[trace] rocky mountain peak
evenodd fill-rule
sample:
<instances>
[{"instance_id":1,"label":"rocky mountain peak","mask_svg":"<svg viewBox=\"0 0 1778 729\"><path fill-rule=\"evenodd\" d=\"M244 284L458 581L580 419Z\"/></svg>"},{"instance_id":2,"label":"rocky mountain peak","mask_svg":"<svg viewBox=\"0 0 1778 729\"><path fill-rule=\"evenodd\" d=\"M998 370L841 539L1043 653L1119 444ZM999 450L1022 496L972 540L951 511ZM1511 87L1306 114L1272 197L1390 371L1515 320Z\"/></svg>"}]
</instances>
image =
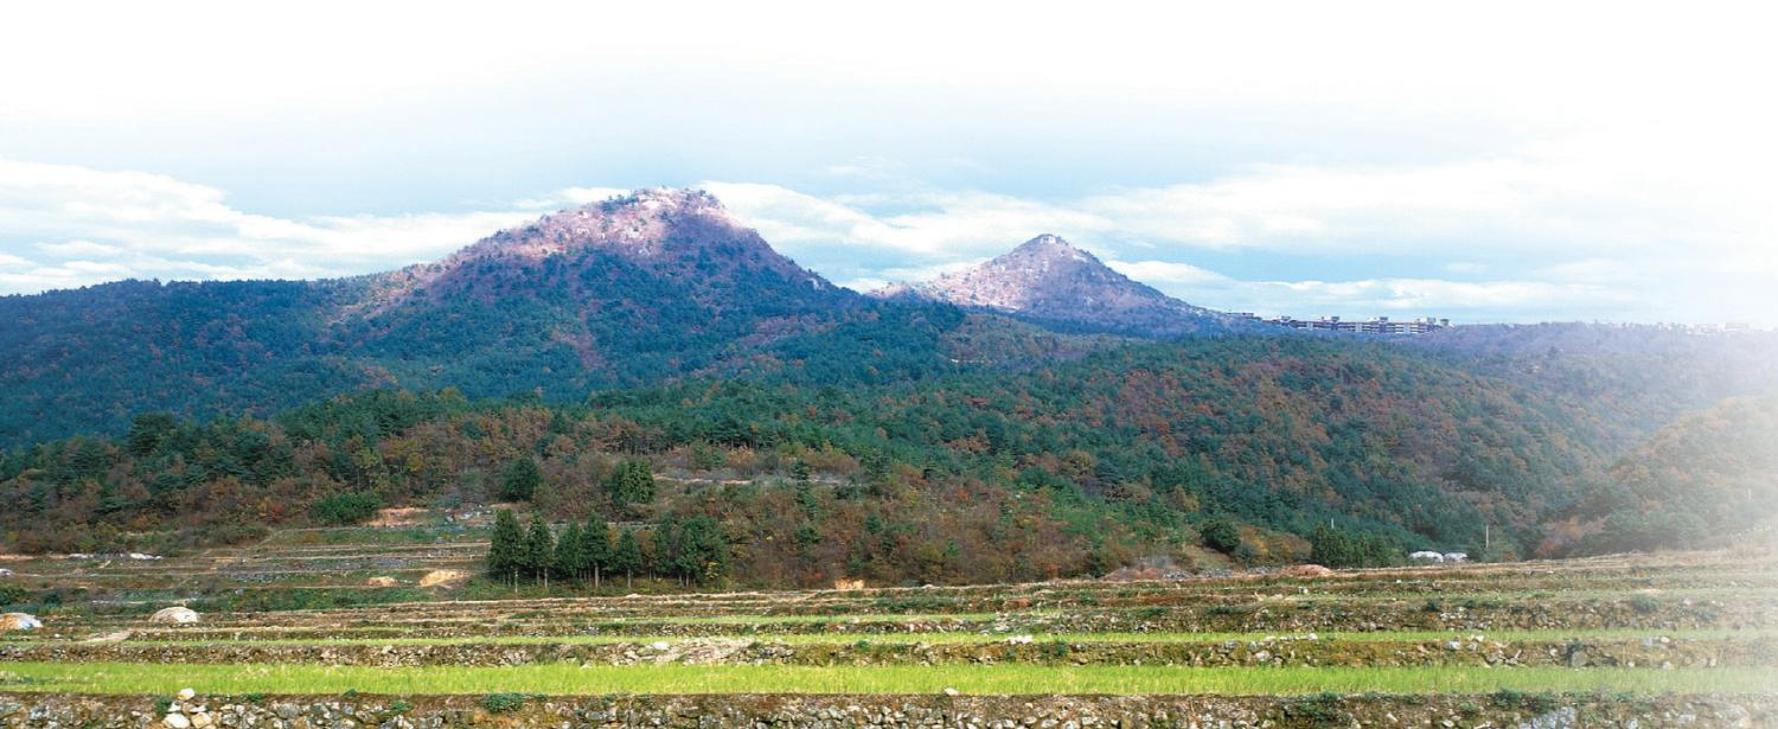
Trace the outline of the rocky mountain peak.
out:
<instances>
[{"instance_id":1,"label":"rocky mountain peak","mask_svg":"<svg viewBox=\"0 0 1778 729\"><path fill-rule=\"evenodd\" d=\"M776 252L757 233L733 218L713 194L695 189L649 188L549 214L528 224L498 232L438 262L416 266L384 276L380 290L373 298L377 306L403 298L411 291L457 292L478 287L478 282L506 270L533 268L555 257L587 261L603 256L619 258L639 268L700 289L728 285L762 271L805 290L831 290L827 281Z\"/></svg>"},{"instance_id":2,"label":"rocky mountain peak","mask_svg":"<svg viewBox=\"0 0 1778 729\"><path fill-rule=\"evenodd\" d=\"M1220 318L1213 312L1186 304L1113 270L1090 253L1053 234L1042 234L1030 239L1009 252L967 270L942 276L932 281L879 291L876 296L890 298L913 295L963 306L1016 314L1066 325L1111 330L1166 334L1200 330L1209 325L1219 325Z\"/></svg>"},{"instance_id":3,"label":"rocky mountain peak","mask_svg":"<svg viewBox=\"0 0 1778 729\"><path fill-rule=\"evenodd\" d=\"M1013 253L1029 255L1062 256L1077 257L1090 255L1073 245L1063 238L1053 234L1046 233L1037 236L1023 243L1014 249Z\"/></svg>"}]
</instances>

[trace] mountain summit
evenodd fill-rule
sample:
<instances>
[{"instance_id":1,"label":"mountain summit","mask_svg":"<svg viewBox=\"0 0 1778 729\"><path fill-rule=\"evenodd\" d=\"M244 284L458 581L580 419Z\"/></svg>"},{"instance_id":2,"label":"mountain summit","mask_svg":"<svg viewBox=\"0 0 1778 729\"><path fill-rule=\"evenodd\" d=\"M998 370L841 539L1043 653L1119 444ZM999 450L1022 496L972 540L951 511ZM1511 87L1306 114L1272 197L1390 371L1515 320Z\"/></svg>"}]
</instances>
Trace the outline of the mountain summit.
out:
<instances>
[{"instance_id":1,"label":"mountain summit","mask_svg":"<svg viewBox=\"0 0 1778 729\"><path fill-rule=\"evenodd\" d=\"M927 283L893 286L877 294L888 299L911 296L1015 315L1043 323L1071 328L1165 336L1228 327L1229 319L1219 313L1179 301L1111 269L1092 254L1053 234L1043 234L1031 239L1011 251L965 271L944 275Z\"/></svg>"},{"instance_id":2,"label":"mountain summit","mask_svg":"<svg viewBox=\"0 0 1778 729\"><path fill-rule=\"evenodd\" d=\"M424 288L437 292L463 293L492 271L507 269L560 268L560 263L632 267L684 285L700 300L731 291L740 278L795 293L836 291L826 280L776 252L758 233L734 220L714 196L701 190L652 188L544 216L529 225L498 232L438 262L410 267L386 276L385 283L397 299L407 290Z\"/></svg>"}]
</instances>

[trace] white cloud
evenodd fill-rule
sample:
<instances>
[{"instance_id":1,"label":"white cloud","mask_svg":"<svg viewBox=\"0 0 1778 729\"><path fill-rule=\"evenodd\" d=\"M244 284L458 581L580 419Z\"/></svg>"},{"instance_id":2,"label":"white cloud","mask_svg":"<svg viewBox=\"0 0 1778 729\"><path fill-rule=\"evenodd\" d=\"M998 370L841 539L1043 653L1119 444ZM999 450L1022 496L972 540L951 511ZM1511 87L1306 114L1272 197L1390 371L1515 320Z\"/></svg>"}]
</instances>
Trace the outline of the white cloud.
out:
<instances>
[{"instance_id":1,"label":"white cloud","mask_svg":"<svg viewBox=\"0 0 1778 729\"><path fill-rule=\"evenodd\" d=\"M605 187L576 187L562 188L554 194L546 197L521 199L515 203L516 207L526 210L550 211L602 201L632 192L628 189Z\"/></svg>"},{"instance_id":2,"label":"white cloud","mask_svg":"<svg viewBox=\"0 0 1778 729\"><path fill-rule=\"evenodd\" d=\"M1458 309L1511 310L1531 307L1594 306L1607 302L1630 300L1628 295L1586 285L1520 281L1461 282L1433 279L1378 279L1336 282L1308 281L1255 283L1262 289L1280 289L1294 294L1296 301L1348 310L1365 307L1393 311L1421 311Z\"/></svg>"},{"instance_id":3,"label":"white cloud","mask_svg":"<svg viewBox=\"0 0 1778 729\"><path fill-rule=\"evenodd\" d=\"M61 262L0 278L0 290L24 293L131 277L204 278L314 277L369 272L436 258L495 231L536 217L534 212L518 210L376 216L324 216L299 220L254 214L228 206L224 191L159 175L0 159L0 246L29 246L41 254ZM30 263L18 255L6 254L0 261L15 269Z\"/></svg>"},{"instance_id":4,"label":"white cloud","mask_svg":"<svg viewBox=\"0 0 1778 729\"><path fill-rule=\"evenodd\" d=\"M1128 262L1113 260L1105 260L1106 265L1135 280L1151 284L1166 284L1182 286L1188 286L1212 284L1224 284L1231 281L1227 276L1185 263L1152 260Z\"/></svg>"},{"instance_id":5,"label":"white cloud","mask_svg":"<svg viewBox=\"0 0 1778 729\"><path fill-rule=\"evenodd\" d=\"M114 256L122 251L118 247L81 240L72 240L63 242L54 243L46 242L36 244L35 248L41 252L57 258Z\"/></svg>"},{"instance_id":6,"label":"white cloud","mask_svg":"<svg viewBox=\"0 0 1778 729\"><path fill-rule=\"evenodd\" d=\"M823 198L771 184L711 182L698 185L717 195L732 212L760 230L762 236L792 253L821 246L863 247L916 259L945 259L996 254L1031 237L1047 232L1076 237L1115 229L1113 222L1088 212L1010 196L976 192L930 192L845 195ZM869 208L902 208L907 212L875 214Z\"/></svg>"}]
</instances>

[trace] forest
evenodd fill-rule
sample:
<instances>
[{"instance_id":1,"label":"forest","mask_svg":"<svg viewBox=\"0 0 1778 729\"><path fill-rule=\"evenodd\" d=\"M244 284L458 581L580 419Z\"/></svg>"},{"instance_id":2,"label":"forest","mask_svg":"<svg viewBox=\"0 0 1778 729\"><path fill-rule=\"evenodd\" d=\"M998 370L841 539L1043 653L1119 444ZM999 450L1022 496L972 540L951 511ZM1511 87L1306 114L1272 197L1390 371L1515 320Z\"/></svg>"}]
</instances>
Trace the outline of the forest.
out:
<instances>
[{"instance_id":1,"label":"forest","mask_svg":"<svg viewBox=\"0 0 1778 729\"><path fill-rule=\"evenodd\" d=\"M1693 537L1647 528L1647 516L1676 507L1710 520L1732 511L1750 524L1769 511L1744 495L1768 493L1770 478L1733 453L1770 436L1772 400L1753 400L1703 420L1765 423L1738 441L1662 434L1635 452L1613 452L1617 437L1573 401L1451 366L1439 356L1374 341L1230 336L1124 347L1018 373L959 373L914 382L814 387L773 380L695 379L669 386L592 391L579 402L562 404L534 395L478 400L451 389L428 392L375 389L315 402L269 417L180 418L164 413L143 413L118 437L80 436L13 449L0 456L0 520L9 548L26 551L160 550L255 539L279 525L356 523L385 506L511 504L550 524L625 524L650 558L691 530L700 545L721 544L718 575L686 561L646 569L690 583L715 578L749 585L815 585L848 574L888 584L999 581L1105 572L1141 562L1191 563L1208 552L1251 565L1304 560L1371 564L1422 547L1500 558L1695 543ZM1756 485L1705 492L1670 485L1693 459L1710 459L1720 477ZM1493 550L1483 555L1483 530L1491 531Z\"/></svg>"}]
</instances>

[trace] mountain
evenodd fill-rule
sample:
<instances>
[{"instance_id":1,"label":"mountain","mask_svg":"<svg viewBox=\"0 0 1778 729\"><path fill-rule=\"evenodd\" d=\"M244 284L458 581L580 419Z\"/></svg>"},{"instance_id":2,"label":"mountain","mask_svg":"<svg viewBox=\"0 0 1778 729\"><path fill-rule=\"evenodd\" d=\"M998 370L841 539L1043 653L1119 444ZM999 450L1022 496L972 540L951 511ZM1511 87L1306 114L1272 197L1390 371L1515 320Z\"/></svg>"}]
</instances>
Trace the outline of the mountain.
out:
<instances>
[{"instance_id":1,"label":"mountain","mask_svg":"<svg viewBox=\"0 0 1778 729\"><path fill-rule=\"evenodd\" d=\"M498 233L440 261L374 277L364 300L346 308L334 335L388 366L404 381L427 387L490 380L543 389L547 395L577 396L589 388L652 382L664 376L713 370L788 336L833 326L870 301L828 282L773 250L756 232L736 222L711 195L699 191L648 190L552 215L524 227Z\"/></svg>"},{"instance_id":2,"label":"mountain","mask_svg":"<svg viewBox=\"0 0 1778 729\"><path fill-rule=\"evenodd\" d=\"M309 522L311 506L344 495L395 504L482 502L512 461L536 458L551 487L538 506L554 512L646 519L701 509L762 524L797 523L827 509L840 517L770 542L788 560L827 560L810 576L861 566L886 580L922 580L933 555L980 553L1021 540L1063 574L1098 572L1144 554L1169 554L1207 518L1241 522L1254 559L1300 558L1305 537L1330 523L1394 544L1462 549L1482 535L1523 554L1676 543L1664 535L1737 515L1773 518L1745 504L1769 498L1771 463L1739 458L1769 442L1778 337L1761 333L1709 336L1677 328L1582 325L1459 327L1405 340L1295 334L1246 326L1137 284L1055 236L1041 236L973 270L873 298L839 288L781 255L703 192L647 189L501 231L436 262L344 280L189 283L128 282L0 300L0 534L16 548L71 549L172 535L239 538L238 525ZM822 470L828 490L794 501L787 489L742 489L640 506L604 503L600 483L620 459L645 458L717 480ZM1683 421L1727 397L1763 395L1763 407Z\"/></svg>"},{"instance_id":3,"label":"mountain","mask_svg":"<svg viewBox=\"0 0 1778 729\"><path fill-rule=\"evenodd\" d=\"M1114 271L1091 254L1054 235L1044 234L1027 241L1011 251L965 271L943 275L930 282L894 285L875 293L888 300L915 298L946 302L959 306L1002 313L1067 330L1112 332L1164 337L1190 333L1225 331L1238 326L1234 319L1214 311L1182 302Z\"/></svg>"},{"instance_id":4,"label":"mountain","mask_svg":"<svg viewBox=\"0 0 1778 729\"><path fill-rule=\"evenodd\" d=\"M123 282L30 296L0 297L0 402L0 448L81 432L120 432L136 413L157 409L195 417L244 412L268 415L315 399L366 387L457 388L473 397L535 392L549 398L580 399L591 389L658 383L681 376L808 371L823 377L900 377L953 367L938 340L965 320L959 312L884 304L839 288L776 252L755 232L738 223L707 192L645 190L545 216L529 225L496 233L440 261L380 274L319 281Z\"/></svg>"}]
</instances>

